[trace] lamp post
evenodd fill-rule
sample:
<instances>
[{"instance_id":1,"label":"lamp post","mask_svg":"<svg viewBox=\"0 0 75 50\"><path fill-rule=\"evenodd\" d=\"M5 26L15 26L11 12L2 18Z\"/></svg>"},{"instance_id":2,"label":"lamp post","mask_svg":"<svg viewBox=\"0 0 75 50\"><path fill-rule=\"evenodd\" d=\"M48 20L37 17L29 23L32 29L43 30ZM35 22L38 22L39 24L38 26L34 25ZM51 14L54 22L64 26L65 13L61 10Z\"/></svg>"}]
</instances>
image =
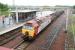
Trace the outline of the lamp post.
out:
<instances>
[{"instance_id":1,"label":"lamp post","mask_svg":"<svg viewBox=\"0 0 75 50\"><path fill-rule=\"evenodd\" d=\"M16 13L16 21L18 24L18 13L17 6L15 6L15 0L12 0L13 4L13 7L16 9L14 10Z\"/></svg>"},{"instance_id":2,"label":"lamp post","mask_svg":"<svg viewBox=\"0 0 75 50\"><path fill-rule=\"evenodd\" d=\"M16 6L16 21L18 24L18 11Z\"/></svg>"}]
</instances>

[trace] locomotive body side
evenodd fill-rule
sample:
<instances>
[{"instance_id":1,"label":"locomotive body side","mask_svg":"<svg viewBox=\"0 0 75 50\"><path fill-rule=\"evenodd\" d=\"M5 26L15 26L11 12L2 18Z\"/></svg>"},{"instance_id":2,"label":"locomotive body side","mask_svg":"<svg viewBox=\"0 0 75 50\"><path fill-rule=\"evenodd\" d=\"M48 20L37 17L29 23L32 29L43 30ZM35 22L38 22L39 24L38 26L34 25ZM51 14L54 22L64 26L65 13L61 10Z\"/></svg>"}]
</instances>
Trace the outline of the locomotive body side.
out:
<instances>
[{"instance_id":1,"label":"locomotive body side","mask_svg":"<svg viewBox=\"0 0 75 50\"><path fill-rule=\"evenodd\" d=\"M39 27L38 28L38 33L37 34L39 34L39 32L43 30L50 22L51 24L51 19L48 15L47 17L41 17L45 19L41 19L40 17L41 22L42 21Z\"/></svg>"}]
</instances>

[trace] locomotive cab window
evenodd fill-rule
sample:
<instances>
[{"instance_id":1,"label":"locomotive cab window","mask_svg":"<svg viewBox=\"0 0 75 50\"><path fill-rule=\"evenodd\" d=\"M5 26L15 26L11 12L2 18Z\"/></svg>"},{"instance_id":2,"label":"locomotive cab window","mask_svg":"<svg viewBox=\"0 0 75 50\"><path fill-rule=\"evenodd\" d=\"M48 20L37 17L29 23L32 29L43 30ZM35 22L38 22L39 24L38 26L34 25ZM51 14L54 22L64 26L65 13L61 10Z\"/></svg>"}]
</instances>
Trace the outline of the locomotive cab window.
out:
<instances>
[{"instance_id":1,"label":"locomotive cab window","mask_svg":"<svg viewBox=\"0 0 75 50\"><path fill-rule=\"evenodd\" d=\"M31 24L24 24L23 28L25 29L32 30L33 29Z\"/></svg>"}]
</instances>

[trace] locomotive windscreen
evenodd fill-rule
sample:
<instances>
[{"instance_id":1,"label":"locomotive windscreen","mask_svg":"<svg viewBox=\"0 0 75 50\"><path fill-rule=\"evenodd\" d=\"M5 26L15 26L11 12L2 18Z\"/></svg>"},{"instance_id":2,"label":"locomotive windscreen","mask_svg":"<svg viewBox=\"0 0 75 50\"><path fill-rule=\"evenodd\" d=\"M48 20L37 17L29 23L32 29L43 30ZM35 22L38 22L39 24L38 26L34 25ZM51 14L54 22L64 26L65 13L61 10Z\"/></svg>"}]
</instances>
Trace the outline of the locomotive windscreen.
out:
<instances>
[{"instance_id":1,"label":"locomotive windscreen","mask_svg":"<svg viewBox=\"0 0 75 50\"><path fill-rule=\"evenodd\" d=\"M26 23L28 24L24 24L23 29L33 30L32 29L32 24Z\"/></svg>"}]
</instances>

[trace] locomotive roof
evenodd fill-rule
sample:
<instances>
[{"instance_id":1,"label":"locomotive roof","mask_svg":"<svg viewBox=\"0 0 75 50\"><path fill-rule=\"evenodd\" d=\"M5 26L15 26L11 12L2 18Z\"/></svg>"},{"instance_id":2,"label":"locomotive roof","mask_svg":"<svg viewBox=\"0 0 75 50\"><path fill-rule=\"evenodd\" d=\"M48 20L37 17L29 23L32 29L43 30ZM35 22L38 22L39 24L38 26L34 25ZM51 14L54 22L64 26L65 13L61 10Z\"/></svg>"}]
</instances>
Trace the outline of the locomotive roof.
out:
<instances>
[{"instance_id":1,"label":"locomotive roof","mask_svg":"<svg viewBox=\"0 0 75 50\"><path fill-rule=\"evenodd\" d=\"M38 22L40 22L46 18L47 17L38 17L36 18L26 22L27 23L31 24L35 27L40 25L39 24Z\"/></svg>"},{"instance_id":2,"label":"locomotive roof","mask_svg":"<svg viewBox=\"0 0 75 50\"><path fill-rule=\"evenodd\" d=\"M36 20L39 20L37 19L41 20L47 17L43 16L41 17L37 17Z\"/></svg>"},{"instance_id":3,"label":"locomotive roof","mask_svg":"<svg viewBox=\"0 0 75 50\"><path fill-rule=\"evenodd\" d=\"M37 16L36 18L26 22L27 23L31 23L34 27L39 26L39 22L40 22L47 18L46 16L48 16L53 13L55 12L51 11L43 11L42 14L42 16ZM38 13L37 12L37 14L38 14Z\"/></svg>"},{"instance_id":4,"label":"locomotive roof","mask_svg":"<svg viewBox=\"0 0 75 50\"><path fill-rule=\"evenodd\" d=\"M34 19L26 22L26 23L33 24L31 25L35 27L39 26L37 22L38 21L35 21Z\"/></svg>"}]
</instances>

